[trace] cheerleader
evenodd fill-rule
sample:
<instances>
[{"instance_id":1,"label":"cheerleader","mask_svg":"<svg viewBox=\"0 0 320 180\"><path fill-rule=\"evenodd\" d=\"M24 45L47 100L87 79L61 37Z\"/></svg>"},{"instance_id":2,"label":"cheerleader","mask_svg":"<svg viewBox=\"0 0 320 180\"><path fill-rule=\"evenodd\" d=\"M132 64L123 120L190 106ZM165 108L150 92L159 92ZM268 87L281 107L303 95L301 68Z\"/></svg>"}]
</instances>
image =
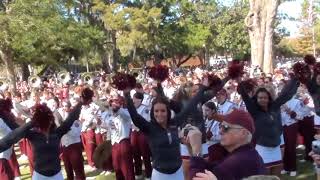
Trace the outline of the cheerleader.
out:
<instances>
[{"instance_id":1,"label":"cheerleader","mask_svg":"<svg viewBox=\"0 0 320 180\"><path fill-rule=\"evenodd\" d=\"M25 137L31 142L34 155L35 169L32 178L34 180L63 180L61 169L59 154L60 156L60 141L63 135L67 133L70 129L75 120L78 119L81 109L82 104L86 105L87 104L91 103L92 99L93 93L90 89L85 89L82 93L82 101L74 109L60 127L56 128L54 122L54 118L52 113L50 109L45 105L37 105L33 114L32 121L16 129L10 133L0 141L0 152L2 152L12 145L17 142L20 138Z\"/></svg>"},{"instance_id":2,"label":"cheerleader","mask_svg":"<svg viewBox=\"0 0 320 180\"><path fill-rule=\"evenodd\" d=\"M271 94L266 88L259 88L256 92L254 97L250 98L246 92L245 88L242 83L239 83L238 91L242 98L245 103L247 109L253 118L255 122L255 126L256 130L254 135L254 139L256 143L256 149L262 157L267 168L270 174L279 175L281 170L281 153L280 146L282 130L280 107L289 100L290 100L297 90L299 82L294 77L283 89L279 96L274 101Z\"/></svg>"},{"instance_id":3,"label":"cheerleader","mask_svg":"<svg viewBox=\"0 0 320 180\"><path fill-rule=\"evenodd\" d=\"M150 115L151 119L151 122L146 121L142 116L138 114L129 93L130 89L125 90L124 92L128 107L129 112L133 122L148 138L153 159L153 164L152 178L150 178L154 180L173 179L184 179L183 175L182 164L182 160L180 154L180 143L178 132L178 128L185 120L186 116L192 108L193 108L200 102L204 95L205 87L201 86L197 95L193 97L186 107L171 120L171 113L168 100L163 97L158 97L152 102L152 106ZM209 82L204 81L203 85L207 87Z\"/></svg>"}]
</instances>

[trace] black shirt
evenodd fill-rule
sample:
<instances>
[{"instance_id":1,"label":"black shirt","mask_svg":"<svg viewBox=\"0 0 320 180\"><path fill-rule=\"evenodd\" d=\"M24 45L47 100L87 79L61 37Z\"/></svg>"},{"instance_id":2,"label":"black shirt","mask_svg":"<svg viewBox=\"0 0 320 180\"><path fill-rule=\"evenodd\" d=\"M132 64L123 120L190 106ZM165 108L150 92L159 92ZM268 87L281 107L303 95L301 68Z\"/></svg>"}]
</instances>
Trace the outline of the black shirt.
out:
<instances>
[{"instance_id":1,"label":"black shirt","mask_svg":"<svg viewBox=\"0 0 320 180\"><path fill-rule=\"evenodd\" d=\"M0 151L6 150L9 147L24 137L28 139L31 143L34 156L35 171L45 176L52 176L56 174L61 171L60 160L59 156L60 152L59 150L60 145L60 141L63 135L67 133L70 129L74 121L78 119L80 114L81 109L81 105L79 103L69 115L66 120L62 123L60 127L54 129L49 132L48 138L42 133L34 129L30 129L32 126L30 122L16 129L10 133L4 138L0 142Z\"/></svg>"},{"instance_id":2,"label":"black shirt","mask_svg":"<svg viewBox=\"0 0 320 180\"><path fill-rule=\"evenodd\" d=\"M191 109L195 108L202 98L205 90L202 86L197 94L189 103L180 113L176 114L174 118L169 120L167 129L160 126L155 120L151 120L151 122L146 121L143 117L138 114L131 98L129 94L125 94L126 99L129 112L133 122L143 133L147 136L152 154L153 164L152 162L153 168L162 173L169 174L175 173L181 166L182 162L180 152L180 141L178 133L178 127L183 123Z\"/></svg>"},{"instance_id":3,"label":"black shirt","mask_svg":"<svg viewBox=\"0 0 320 180\"><path fill-rule=\"evenodd\" d=\"M254 98L250 98L246 92L244 87L242 83L239 84L239 93L242 97L248 111L254 119L255 127L255 132L253 136L257 144L268 147L275 147L279 145L281 141L280 137L282 133L282 125L280 107L289 100L291 99L296 92L299 85L298 81L296 79L292 79L282 90L278 97L273 101L269 103L268 111L262 110Z\"/></svg>"}]
</instances>

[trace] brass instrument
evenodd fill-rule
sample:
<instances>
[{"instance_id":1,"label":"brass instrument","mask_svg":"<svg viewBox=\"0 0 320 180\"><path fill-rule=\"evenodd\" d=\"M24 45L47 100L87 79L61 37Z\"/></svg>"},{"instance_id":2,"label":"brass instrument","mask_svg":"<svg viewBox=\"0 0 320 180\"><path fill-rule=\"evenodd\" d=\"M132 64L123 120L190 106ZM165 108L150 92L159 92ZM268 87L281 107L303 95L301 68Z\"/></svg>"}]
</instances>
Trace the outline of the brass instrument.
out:
<instances>
[{"instance_id":1,"label":"brass instrument","mask_svg":"<svg viewBox=\"0 0 320 180\"><path fill-rule=\"evenodd\" d=\"M39 76L35 75L31 76L28 78L28 83L30 87L35 88L39 88L41 84L41 78Z\"/></svg>"},{"instance_id":2,"label":"brass instrument","mask_svg":"<svg viewBox=\"0 0 320 180\"><path fill-rule=\"evenodd\" d=\"M9 80L6 78L1 78L0 81L0 89L5 89L3 88L8 87L9 83Z\"/></svg>"},{"instance_id":3,"label":"brass instrument","mask_svg":"<svg viewBox=\"0 0 320 180\"><path fill-rule=\"evenodd\" d=\"M86 84L93 85L94 76L93 73L87 72L86 73L82 73L81 75L81 79L85 85Z\"/></svg>"},{"instance_id":4,"label":"brass instrument","mask_svg":"<svg viewBox=\"0 0 320 180\"><path fill-rule=\"evenodd\" d=\"M58 73L58 77L57 77L60 83L62 83L64 85L68 83L71 79L70 73L66 71L63 71Z\"/></svg>"}]
</instances>

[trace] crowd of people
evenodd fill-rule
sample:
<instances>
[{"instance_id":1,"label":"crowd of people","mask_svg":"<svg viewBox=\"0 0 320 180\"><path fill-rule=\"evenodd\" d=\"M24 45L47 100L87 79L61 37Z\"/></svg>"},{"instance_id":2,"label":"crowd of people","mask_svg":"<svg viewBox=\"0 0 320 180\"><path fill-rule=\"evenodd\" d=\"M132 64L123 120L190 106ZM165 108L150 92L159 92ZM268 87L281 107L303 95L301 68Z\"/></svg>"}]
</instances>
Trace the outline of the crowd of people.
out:
<instances>
[{"instance_id":1,"label":"crowd of people","mask_svg":"<svg viewBox=\"0 0 320 180\"><path fill-rule=\"evenodd\" d=\"M319 93L320 87L320 75L314 72L306 82L301 81L302 75L289 68L277 68L274 74L265 74L256 68L245 65L243 74L238 77L231 77L227 67L213 72L220 78L219 83L212 83L209 74L212 70L197 68L186 72L170 70L169 75L163 82L144 75L137 79L135 86L118 90L104 73L88 81L78 78L68 82L60 82L53 78L45 78L38 87L23 81L17 83L17 93L4 88L0 94L0 179L7 180L19 179L21 175L14 145L17 144L22 155L27 157L33 180L58 180L63 179L61 161L62 160L67 179L86 180L85 171L102 170L101 175L107 175L114 172L117 180L151 179L156 180L172 179L177 180L215 180L238 180L259 175L274 175L269 177L276 179L283 173L293 177L297 175L296 154L296 146L304 144L304 161L314 161L320 165L320 155L312 151L312 143L320 125ZM106 142L110 143L111 151L97 156L97 150ZM84 161L83 152L84 150L88 166ZM100 159L103 163L98 163L96 159Z\"/></svg>"}]
</instances>

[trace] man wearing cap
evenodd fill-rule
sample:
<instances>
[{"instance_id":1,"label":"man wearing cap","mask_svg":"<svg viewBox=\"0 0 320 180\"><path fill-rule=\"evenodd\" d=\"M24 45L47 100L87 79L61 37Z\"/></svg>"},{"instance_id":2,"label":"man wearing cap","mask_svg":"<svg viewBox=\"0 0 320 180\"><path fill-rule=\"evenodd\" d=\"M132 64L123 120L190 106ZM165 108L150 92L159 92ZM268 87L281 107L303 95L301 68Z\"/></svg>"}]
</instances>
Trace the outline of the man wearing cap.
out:
<instances>
[{"instance_id":1,"label":"man wearing cap","mask_svg":"<svg viewBox=\"0 0 320 180\"><path fill-rule=\"evenodd\" d=\"M217 177L218 180L240 179L254 175L266 174L266 172L263 161L259 154L251 144L252 136L255 130L253 120L249 113L241 110L234 110L229 114L225 116L223 121L220 126L221 141L220 142L223 147L229 152L229 155L220 163L216 165L206 162L201 156L201 133L196 131L192 131L188 133L188 138L193 155L191 159L191 164L190 168L192 176L197 176L199 179L204 178L209 174L208 172L204 173L206 169L210 171Z\"/></svg>"},{"instance_id":2,"label":"man wearing cap","mask_svg":"<svg viewBox=\"0 0 320 180\"><path fill-rule=\"evenodd\" d=\"M217 103L218 113L221 115L225 115L229 113L238 107L237 106L235 103L234 103L228 100L228 94L226 89L222 89L217 93L216 97L217 99Z\"/></svg>"}]
</instances>

